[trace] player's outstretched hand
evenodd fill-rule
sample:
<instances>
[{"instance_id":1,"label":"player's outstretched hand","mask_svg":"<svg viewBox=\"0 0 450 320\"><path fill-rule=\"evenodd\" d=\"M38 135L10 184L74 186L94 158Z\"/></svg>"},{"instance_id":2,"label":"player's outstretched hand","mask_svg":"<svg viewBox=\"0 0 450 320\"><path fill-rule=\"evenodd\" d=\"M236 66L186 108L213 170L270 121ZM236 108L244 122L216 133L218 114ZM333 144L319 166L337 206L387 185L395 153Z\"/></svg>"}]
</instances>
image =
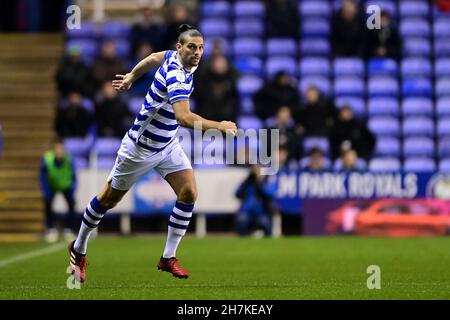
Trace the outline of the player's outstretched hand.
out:
<instances>
[{"instance_id":1,"label":"player's outstretched hand","mask_svg":"<svg viewBox=\"0 0 450 320\"><path fill-rule=\"evenodd\" d=\"M129 90L132 84L132 75L129 73L128 73L124 75L118 74L116 76L117 79L112 81L112 84L113 88L119 91L125 90Z\"/></svg>"},{"instance_id":2,"label":"player's outstretched hand","mask_svg":"<svg viewBox=\"0 0 450 320\"><path fill-rule=\"evenodd\" d=\"M235 123L230 121L221 121L219 126L219 130L220 130L225 133L229 132L233 134L234 135L236 135L237 131L237 127Z\"/></svg>"}]
</instances>

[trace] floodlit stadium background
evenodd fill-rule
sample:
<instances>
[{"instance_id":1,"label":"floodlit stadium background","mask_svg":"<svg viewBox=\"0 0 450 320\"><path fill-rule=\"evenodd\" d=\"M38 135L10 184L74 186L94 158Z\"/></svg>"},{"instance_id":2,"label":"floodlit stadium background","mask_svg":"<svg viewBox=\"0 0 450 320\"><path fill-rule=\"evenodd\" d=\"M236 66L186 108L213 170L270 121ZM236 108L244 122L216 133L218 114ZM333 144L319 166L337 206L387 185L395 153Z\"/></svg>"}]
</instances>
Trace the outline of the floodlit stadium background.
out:
<instances>
[{"instance_id":1,"label":"floodlit stadium background","mask_svg":"<svg viewBox=\"0 0 450 320\"><path fill-rule=\"evenodd\" d=\"M351 222L338 221L338 227L330 225L329 213L336 209L359 211L370 206L372 200L390 198L411 199L386 204L380 212L401 213L409 217L416 214L448 216L447 203L419 200L423 198L446 199L450 197L450 179L446 174L450 169L450 15L446 1L357 1L361 22L354 39L346 38L335 19L341 6L341 1L145 1L61 1L56 5L47 1L29 1L10 3L2 11L0 63L2 81L0 87L2 143L0 167L0 241L32 241L41 239L45 229L39 174L41 156L50 148L55 135L62 135L67 149L74 156L77 173L76 208L80 214L91 197L99 191L114 162L121 136L131 125L153 75L149 73L127 93L120 93L111 114L103 102L113 95L103 81L111 81L111 74L129 71L141 58L154 51L174 48L177 26L186 21L197 26L204 36L206 45L201 69L195 74L196 88L191 104L193 110L206 117L236 121L240 129L277 128L276 109L288 104L292 114L288 127L300 130L282 131L288 141L289 159L278 176L277 212L273 218L274 234L324 234L333 230L337 232L386 234L367 225L368 230L359 232ZM189 230L202 238L208 232L234 232L234 217L240 204L234 193L248 171L244 166L207 165L194 165L200 195L195 210L197 218ZM167 216L174 199L172 191L156 174L150 174L143 178L102 223L99 233L165 232ZM337 123L339 109L349 106L361 125L369 129L373 140L358 137L366 144L356 162L355 170L346 173L333 145L335 134L340 130L327 120ZM371 43L374 38L366 23L368 5L375 5L390 14L393 36L383 57ZM55 121L71 99L78 101L86 111L77 121L78 126L71 129ZM305 93L312 84L318 88L327 107L306 111ZM287 71L289 89L275 89L270 81L278 71ZM324 158L318 170L308 169L310 151L320 149ZM67 29L76 10L65 11L75 3L81 12L81 29ZM222 68L222 54L231 68L223 75L212 74L208 68ZM58 195L53 208L60 213L67 211L62 197ZM447 228L437 230L424 225L424 234L448 234ZM393 230L394 235L415 235L414 230ZM102 51L111 51L112 60L98 60ZM207 145L195 146L185 141L184 148L200 151ZM388 230L401 226L380 217ZM258 99L257 94L266 83L270 92ZM77 64L70 62L69 56L79 56Z\"/></svg>"}]
</instances>

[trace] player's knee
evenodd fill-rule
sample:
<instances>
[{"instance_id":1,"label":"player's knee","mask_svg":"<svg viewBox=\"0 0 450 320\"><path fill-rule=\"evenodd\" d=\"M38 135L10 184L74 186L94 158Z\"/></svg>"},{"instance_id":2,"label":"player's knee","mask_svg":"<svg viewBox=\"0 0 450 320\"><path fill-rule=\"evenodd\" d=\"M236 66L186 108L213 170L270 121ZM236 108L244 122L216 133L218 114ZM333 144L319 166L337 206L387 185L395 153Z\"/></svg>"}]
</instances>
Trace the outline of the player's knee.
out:
<instances>
[{"instance_id":1,"label":"player's knee","mask_svg":"<svg viewBox=\"0 0 450 320\"><path fill-rule=\"evenodd\" d=\"M198 194L196 189L195 186L187 186L183 188L182 189L179 195L179 200L185 203L190 204L194 203L196 201Z\"/></svg>"}]
</instances>

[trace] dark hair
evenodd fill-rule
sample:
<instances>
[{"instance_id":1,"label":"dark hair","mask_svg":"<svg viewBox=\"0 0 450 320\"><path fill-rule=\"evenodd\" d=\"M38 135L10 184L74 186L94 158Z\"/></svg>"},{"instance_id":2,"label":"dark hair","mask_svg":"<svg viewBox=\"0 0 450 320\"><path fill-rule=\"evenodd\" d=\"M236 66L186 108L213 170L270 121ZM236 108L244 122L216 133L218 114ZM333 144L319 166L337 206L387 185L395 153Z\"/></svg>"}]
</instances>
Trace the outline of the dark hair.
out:
<instances>
[{"instance_id":1,"label":"dark hair","mask_svg":"<svg viewBox=\"0 0 450 320\"><path fill-rule=\"evenodd\" d=\"M178 30L179 34L178 41L179 43L183 44L185 40L185 36L198 37L203 37L203 35L194 27L188 24L183 24L179 26Z\"/></svg>"}]
</instances>

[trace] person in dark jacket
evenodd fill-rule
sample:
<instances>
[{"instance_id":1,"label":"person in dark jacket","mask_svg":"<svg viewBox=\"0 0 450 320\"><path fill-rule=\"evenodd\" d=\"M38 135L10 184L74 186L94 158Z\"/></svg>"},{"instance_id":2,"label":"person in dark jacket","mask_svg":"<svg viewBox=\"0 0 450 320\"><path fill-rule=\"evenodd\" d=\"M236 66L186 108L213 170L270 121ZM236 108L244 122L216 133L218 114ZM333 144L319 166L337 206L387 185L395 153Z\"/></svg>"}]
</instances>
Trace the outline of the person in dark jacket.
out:
<instances>
[{"instance_id":1,"label":"person in dark jacket","mask_svg":"<svg viewBox=\"0 0 450 320\"><path fill-rule=\"evenodd\" d=\"M73 237L73 233L75 214L75 200L74 195L76 187L76 173L72 156L65 150L63 141L58 139L55 143L53 149L46 152L42 158L40 170L40 182L45 204L46 222L46 231L45 239L50 242L55 242L58 238L58 233L55 227L55 214L52 208L54 198L57 193L62 193L67 204L68 208L67 218L65 220L65 225L64 234L65 238L70 239Z\"/></svg>"},{"instance_id":2,"label":"person in dark jacket","mask_svg":"<svg viewBox=\"0 0 450 320\"><path fill-rule=\"evenodd\" d=\"M267 176L261 175L261 168L257 165L252 165L250 168L250 172L245 180L240 185L236 192L236 197L240 199L242 203L236 218L236 228L240 236L248 235L252 228L262 229L265 235L268 236L271 234L271 217L274 212L273 201L277 188L275 183Z\"/></svg>"},{"instance_id":3,"label":"person in dark jacket","mask_svg":"<svg viewBox=\"0 0 450 320\"><path fill-rule=\"evenodd\" d=\"M365 52L365 31L366 25L357 3L355 0L342 0L342 6L335 14L332 19L332 48L334 56L356 56L363 57Z\"/></svg>"},{"instance_id":4,"label":"person in dark jacket","mask_svg":"<svg viewBox=\"0 0 450 320\"><path fill-rule=\"evenodd\" d=\"M356 151L358 155L367 161L370 157L375 146L375 136L370 131L365 123L356 119L350 106L343 106L339 112L339 116L330 134L330 145L333 159L338 158L341 154L343 142L350 143L348 146Z\"/></svg>"},{"instance_id":5,"label":"person in dark jacket","mask_svg":"<svg viewBox=\"0 0 450 320\"><path fill-rule=\"evenodd\" d=\"M68 105L64 106L60 105L58 108L57 113L55 120L55 128L57 132L60 137L85 137L88 133L90 129L93 122L93 114L84 107L82 102L82 98L80 94L76 92L73 92L68 95Z\"/></svg>"},{"instance_id":6,"label":"person in dark jacket","mask_svg":"<svg viewBox=\"0 0 450 320\"><path fill-rule=\"evenodd\" d=\"M267 82L260 90L256 92L253 99L255 108L255 113L260 119L265 120L270 117L273 117L281 106L288 106L294 114L298 108L299 102L299 97L297 89L292 83L289 75L286 71L281 71L276 73L272 81Z\"/></svg>"},{"instance_id":7,"label":"person in dark jacket","mask_svg":"<svg viewBox=\"0 0 450 320\"><path fill-rule=\"evenodd\" d=\"M367 50L367 58L375 57L388 58L399 59L401 51L401 40L397 30L393 25L389 13L385 11L381 11L381 29L374 29L368 31Z\"/></svg>"},{"instance_id":8,"label":"person in dark jacket","mask_svg":"<svg viewBox=\"0 0 450 320\"><path fill-rule=\"evenodd\" d=\"M300 110L296 115L297 122L299 123L304 130L304 134L307 136L323 136L327 137L334 123L336 115L336 110L333 103L324 97L322 97L317 87L311 86L306 90L304 102Z\"/></svg>"}]
</instances>

